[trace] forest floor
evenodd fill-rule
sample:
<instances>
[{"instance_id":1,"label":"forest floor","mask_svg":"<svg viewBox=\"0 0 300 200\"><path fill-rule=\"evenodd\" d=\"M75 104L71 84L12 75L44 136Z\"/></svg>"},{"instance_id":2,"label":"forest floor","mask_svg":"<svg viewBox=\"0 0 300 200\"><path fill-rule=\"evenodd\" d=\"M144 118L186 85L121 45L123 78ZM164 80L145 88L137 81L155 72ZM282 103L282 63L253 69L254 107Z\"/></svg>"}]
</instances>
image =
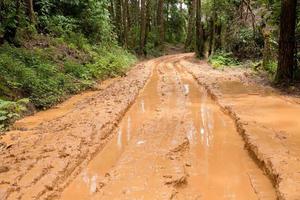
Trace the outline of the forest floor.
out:
<instances>
[{"instance_id":1,"label":"forest floor","mask_svg":"<svg viewBox=\"0 0 300 200\"><path fill-rule=\"evenodd\" d=\"M1 136L0 143L0 199L60 199L64 200L107 199L160 199L183 199L187 200L206 199L287 199L292 200L300 199L300 132L300 106L296 97L284 95L269 86L262 86L262 80L254 75L250 69L231 68L222 71L213 69L205 62L194 59L193 54L178 54L161 57L140 63L123 77L106 81L98 87L98 90L77 95L57 107L20 120L15 123L12 130Z\"/></svg>"}]
</instances>

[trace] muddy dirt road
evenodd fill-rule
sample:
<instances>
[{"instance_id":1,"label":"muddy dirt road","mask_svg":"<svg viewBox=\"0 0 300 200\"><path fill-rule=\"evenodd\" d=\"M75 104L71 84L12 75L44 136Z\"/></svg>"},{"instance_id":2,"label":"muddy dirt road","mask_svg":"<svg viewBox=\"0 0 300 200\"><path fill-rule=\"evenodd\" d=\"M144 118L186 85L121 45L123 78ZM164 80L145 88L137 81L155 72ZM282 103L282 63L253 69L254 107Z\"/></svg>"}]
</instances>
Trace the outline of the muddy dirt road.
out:
<instances>
[{"instance_id":1,"label":"muddy dirt road","mask_svg":"<svg viewBox=\"0 0 300 200\"><path fill-rule=\"evenodd\" d=\"M193 77L180 62L192 54L182 54L173 56L167 56L149 61L144 66L133 70L124 78L95 93L89 93L86 99L81 100L68 112L54 120L51 114L51 119L33 127L31 118L27 123L25 118L19 125L18 130L6 134L0 141L6 145L2 148L9 152L1 155L1 159L5 160L0 175L0 199L49 199L73 200L108 199L132 200L134 199L157 200L171 199L194 200L202 199L209 200L231 199L244 200L252 199L275 200L277 195L270 180L262 171L244 148L244 141L237 131L233 120L213 101L208 93ZM123 89L117 89L121 84ZM99 98L105 98L104 102Z\"/></svg>"}]
</instances>

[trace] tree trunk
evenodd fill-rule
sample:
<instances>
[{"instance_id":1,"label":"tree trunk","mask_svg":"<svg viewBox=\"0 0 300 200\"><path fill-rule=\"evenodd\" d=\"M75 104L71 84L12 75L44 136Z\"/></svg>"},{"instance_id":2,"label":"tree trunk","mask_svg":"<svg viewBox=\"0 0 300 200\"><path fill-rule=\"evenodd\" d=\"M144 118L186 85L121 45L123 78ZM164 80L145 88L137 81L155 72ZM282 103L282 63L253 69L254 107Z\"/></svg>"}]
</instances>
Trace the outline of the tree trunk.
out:
<instances>
[{"instance_id":1,"label":"tree trunk","mask_svg":"<svg viewBox=\"0 0 300 200\"><path fill-rule=\"evenodd\" d=\"M203 58L204 56L204 33L203 26L201 20L202 15L201 8L201 0L196 0L196 53L199 58Z\"/></svg>"},{"instance_id":2,"label":"tree trunk","mask_svg":"<svg viewBox=\"0 0 300 200\"><path fill-rule=\"evenodd\" d=\"M110 0L110 3L108 8L110 16L110 18L114 25L115 25L115 18L114 5L114 1L112 0Z\"/></svg>"},{"instance_id":3,"label":"tree trunk","mask_svg":"<svg viewBox=\"0 0 300 200\"><path fill-rule=\"evenodd\" d=\"M188 10L189 14L188 24L187 33L187 37L185 43L185 50L187 50L187 52L191 48L194 35L195 25L195 12L196 0L191 0L190 3Z\"/></svg>"},{"instance_id":4,"label":"tree trunk","mask_svg":"<svg viewBox=\"0 0 300 200\"><path fill-rule=\"evenodd\" d=\"M151 23L151 2L152 2L151 0L147 0L146 5L146 23L145 38L145 46L147 43L148 37L149 31L150 33ZM147 53L146 51L145 54Z\"/></svg>"},{"instance_id":5,"label":"tree trunk","mask_svg":"<svg viewBox=\"0 0 300 200\"><path fill-rule=\"evenodd\" d=\"M212 17L210 21L210 34L209 47L208 54L209 56L213 54L214 53L215 37L215 29L216 13L216 7L215 0L213 0L213 10Z\"/></svg>"},{"instance_id":6,"label":"tree trunk","mask_svg":"<svg viewBox=\"0 0 300 200\"><path fill-rule=\"evenodd\" d=\"M123 25L122 20L122 0L116 0L116 15L115 13L116 19L116 32L118 37L118 41L121 46L123 43L123 30L122 23Z\"/></svg>"},{"instance_id":7,"label":"tree trunk","mask_svg":"<svg viewBox=\"0 0 300 200\"><path fill-rule=\"evenodd\" d=\"M26 12L29 19L32 24L35 24L36 23L35 12L34 14L33 4L33 0L25 0L26 8Z\"/></svg>"},{"instance_id":8,"label":"tree trunk","mask_svg":"<svg viewBox=\"0 0 300 200\"><path fill-rule=\"evenodd\" d=\"M164 7L164 0L158 0L157 16L158 32L159 32L158 41L157 45L161 47L162 48L163 48L164 38L164 17L163 13Z\"/></svg>"},{"instance_id":9,"label":"tree trunk","mask_svg":"<svg viewBox=\"0 0 300 200\"><path fill-rule=\"evenodd\" d=\"M221 21L220 20L216 26L215 24L215 34L214 39L215 37L214 41L215 40L214 50L222 49L223 48L222 41L222 34L223 30L222 32L223 27L221 26L223 26Z\"/></svg>"},{"instance_id":10,"label":"tree trunk","mask_svg":"<svg viewBox=\"0 0 300 200\"><path fill-rule=\"evenodd\" d=\"M129 29L128 20L128 0L124 0L123 3L123 18L122 22L123 20L124 33L123 31L124 39L124 47L127 48L128 46L128 27Z\"/></svg>"},{"instance_id":11,"label":"tree trunk","mask_svg":"<svg viewBox=\"0 0 300 200\"><path fill-rule=\"evenodd\" d=\"M281 6L280 27L279 49L278 66L276 77L276 82L281 83L285 83L289 84L293 81L295 68L294 67L295 39L296 17L296 8L297 0L282 0Z\"/></svg>"},{"instance_id":12,"label":"tree trunk","mask_svg":"<svg viewBox=\"0 0 300 200\"><path fill-rule=\"evenodd\" d=\"M140 51L140 55L144 55L146 54L145 47L146 28L146 3L145 1L147 0L141 0L141 9L140 16L141 14L140 20L141 18L140 23Z\"/></svg>"}]
</instances>

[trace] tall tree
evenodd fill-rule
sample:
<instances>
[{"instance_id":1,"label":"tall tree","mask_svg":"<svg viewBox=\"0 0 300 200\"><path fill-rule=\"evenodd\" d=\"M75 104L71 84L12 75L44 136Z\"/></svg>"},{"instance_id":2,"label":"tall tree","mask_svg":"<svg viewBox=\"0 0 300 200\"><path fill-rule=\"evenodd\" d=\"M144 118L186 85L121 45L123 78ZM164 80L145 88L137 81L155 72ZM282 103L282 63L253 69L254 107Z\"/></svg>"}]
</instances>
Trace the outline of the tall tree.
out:
<instances>
[{"instance_id":1,"label":"tall tree","mask_svg":"<svg viewBox=\"0 0 300 200\"><path fill-rule=\"evenodd\" d=\"M145 55L146 54L145 50L146 36L146 0L141 0L141 9L140 16L141 14L140 21L140 49L139 53L142 55Z\"/></svg>"},{"instance_id":2,"label":"tall tree","mask_svg":"<svg viewBox=\"0 0 300 200\"><path fill-rule=\"evenodd\" d=\"M279 82L290 83L293 81L295 68L294 67L295 40L296 18L296 10L297 0L281 0L281 6L280 27L279 50L278 63L278 67L276 75L276 81Z\"/></svg>"},{"instance_id":3,"label":"tall tree","mask_svg":"<svg viewBox=\"0 0 300 200\"><path fill-rule=\"evenodd\" d=\"M118 38L118 40L119 44L123 44L123 28L122 24L123 26L122 20L123 22L122 12L123 14L122 9L122 0L116 0L116 12L115 16L116 24L116 31Z\"/></svg>"},{"instance_id":4,"label":"tall tree","mask_svg":"<svg viewBox=\"0 0 300 200\"><path fill-rule=\"evenodd\" d=\"M129 24L128 17L129 13L128 11L129 7L128 4L128 0L124 0L123 3L123 10L122 14L123 13L122 17L124 18L122 20L123 22L124 31L123 29L124 40L124 47L127 48L128 46L128 40Z\"/></svg>"},{"instance_id":5,"label":"tall tree","mask_svg":"<svg viewBox=\"0 0 300 200\"><path fill-rule=\"evenodd\" d=\"M204 32L203 25L201 19L202 19L201 4L201 0L196 0L196 53L199 58L203 58L204 56Z\"/></svg>"},{"instance_id":6,"label":"tall tree","mask_svg":"<svg viewBox=\"0 0 300 200\"><path fill-rule=\"evenodd\" d=\"M163 47L164 39L164 33L165 35L164 28L164 17L163 13L164 9L164 0L158 0L157 17L157 22L159 35L158 38L158 46Z\"/></svg>"},{"instance_id":7,"label":"tall tree","mask_svg":"<svg viewBox=\"0 0 300 200\"><path fill-rule=\"evenodd\" d=\"M210 20L210 30L209 47L208 51L209 56L213 54L214 50L215 38L215 32L216 16L216 2L217 1L213 0L212 5L212 16Z\"/></svg>"},{"instance_id":8,"label":"tall tree","mask_svg":"<svg viewBox=\"0 0 300 200\"><path fill-rule=\"evenodd\" d=\"M26 6L26 12L31 23L35 24L36 21L35 16L33 5L33 0L25 0Z\"/></svg>"},{"instance_id":9,"label":"tall tree","mask_svg":"<svg viewBox=\"0 0 300 200\"><path fill-rule=\"evenodd\" d=\"M187 34L185 44L185 49L189 51L192 46L192 43L194 35L195 25L195 12L196 0L191 0L189 1L188 10L189 16L188 21Z\"/></svg>"}]
</instances>

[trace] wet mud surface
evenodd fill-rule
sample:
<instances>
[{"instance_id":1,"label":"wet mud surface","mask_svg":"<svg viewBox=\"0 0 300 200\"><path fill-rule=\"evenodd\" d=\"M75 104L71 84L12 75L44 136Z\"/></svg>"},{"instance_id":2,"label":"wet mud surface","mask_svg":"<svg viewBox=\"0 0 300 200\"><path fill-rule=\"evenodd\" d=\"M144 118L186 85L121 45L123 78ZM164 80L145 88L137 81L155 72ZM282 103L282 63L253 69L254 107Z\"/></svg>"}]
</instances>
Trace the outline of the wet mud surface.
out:
<instances>
[{"instance_id":1,"label":"wet mud surface","mask_svg":"<svg viewBox=\"0 0 300 200\"><path fill-rule=\"evenodd\" d=\"M198 62L193 59L187 59L180 62L197 80L200 84L204 85L211 95L222 108L234 119L239 132L243 137L246 144L247 148L266 172L271 178L276 188L278 198L281 199L295 200L300 199L300 121L299 119L300 109L299 99L291 96L285 96L275 89L270 87L262 86L244 70L238 70L220 71L214 70L204 62Z\"/></svg>"},{"instance_id":2,"label":"wet mud surface","mask_svg":"<svg viewBox=\"0 0 300 200\"><path fill-rule=\"evenodd\" d=\"M64 107L63 111L59 109L47 111L32 117L26 118L17 123L17 129L1 136L0 155L1 164L0 169L0 199L51 199L57 196L63 189L80 171L82 165L92 159L94 155L98 153L110 139L111 133L128 108L134 101L139 92L144 86L151 72L151 67L142 64L137 66L129 72L127 76L118 80L108 85L105 89L101 89L81 100L76 105ZM71 106L70 110L65 107Z\"/></svg>"},{"instance_id":3,"label":"wet mud surface","mask_svg":"<svg viewBox=\"0 0 300 200\"><path fill-rule=\"evenodd\" d=\"M202 81L199 74L208 78L208 68L192 61L192 54L178 54L147 61L130 71L127 76L114 81L99 91L95 91L74 101L54 111L37 115L20 121L15 125L16 130L7 133L0 140L1 144L0 189L0 199L59 199L64 200L107 199L152 199L182 199L187 200L210 199L250 199L273 200L277 198L271 181L244 147L245 139L240 135L232 116L226 114L209 90L198 83ZM228 96L223 95L224 101L231 98L244 98L240 93L245 91L238 81L227 80L229 84L224 84L222 88L212 81L212 86L227 92ZM246 96L254 96L261 91L254 87L245 92ZM217 80L215 76L211 76L211 80ZM273 121L266 121L266 126ZM241 107L244 101L240 100Z\"/></svg>"}]
</instances>

